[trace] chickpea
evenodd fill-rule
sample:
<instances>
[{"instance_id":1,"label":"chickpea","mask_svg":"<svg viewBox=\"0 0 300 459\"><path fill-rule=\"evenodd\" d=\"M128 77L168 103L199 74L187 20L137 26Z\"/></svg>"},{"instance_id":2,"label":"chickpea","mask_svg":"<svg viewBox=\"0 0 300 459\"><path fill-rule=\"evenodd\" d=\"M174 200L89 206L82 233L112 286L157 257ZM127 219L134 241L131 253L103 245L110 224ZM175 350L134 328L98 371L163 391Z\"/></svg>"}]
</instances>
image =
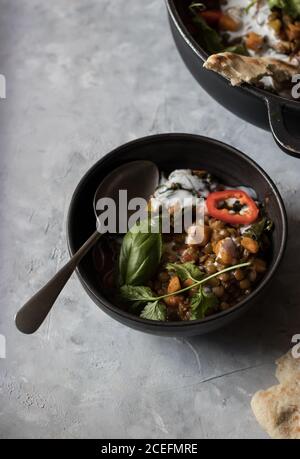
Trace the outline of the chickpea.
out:
<instances>
[{"instance_id":1,"label":"chickpea","mask_svg":"<svg viewBox=\"0 0 300 459\"><path fill-rule=\"evenodd\" d=\"M198 262L199 252L196 246L190 246L182 252L181 256L181 260L183 263L188 262Z\"/></svg>"},{"instance_id":2,"label":"chickpea","mask_svg":"<svg viewBox=\"0 0 300 459\"><path fill-rule=\"evenodd\" d=\"M187 231L186 242L189 246L198 245L202 247L206 245L209 242L211 234L211 230L209 226L207 225L194 224L189 227Z\"/></svg>"},{"instance_id":3,"label":"chickpea","mask_svg":"<svg viewBox=\"0 0 300 459\"><path fill-rule=\"evenodd\" d=\"M236 235L236 229L232 228L228 228L227 230L230 236L235 237Z\"/></svg>"},{"instance_id":4,"label":"chickpea","mask_svg":"<svg viewBox=\"0 0 300 459\"><path fill-rule=\"evenodd\" d=\"M230 289L232 285L231 282L222 282L222 284L225 290L226 291Z\"/></svg>"},{"instance_id":5,"label":"chickpea","mask_svg":"<svg viewBox=\"0 0 300 459\"><path fill-rule=\"evenodd\" d=\"M204 230L203 239L200 245L200 246L204 247L205 245L209 243L211 235L211 229L208 225L204 225Z\"/></svg>"},{"instance_id":6,"label":"chickpea","mask_svg":"<svg viewBox=\"0 0 300 459\"><path fill-rule=\"evenodd\" d=\"M244 280L240 281L239 285L242 290L246 290L250 288L251 285L249 280L247 279L242 279Z\"/></svg>"},{"instance_id":7,"label":"chickpea","mask_svg":"<svg viewBox=\"0 0 300 459\"><path fill-rule=\"evenodd\" d=\"M270 18L272 19L269 19L268 25L272 28L277 35L280 33L282 27L282 23L279 19L273 18L275 19Z\"/></svg>"},{"instance_id":8,"label":"chickpea","mask_svg":"<svg viewBox=\"0 0 300 459\"><path fill-rule=\"evenodd\" d=\"M255 282L256 278L257 278L257 274L255 270L251 270L249 274L248 273L248 278L252 283Z\"/></svg>"},{"instance_id":9,"label":"chickpea","mask_svg":"<svg viewBox=\"0 0 300 459\"><path fill-rule=\"evenodd\" d=\"M169 307L174 308L178 308L180 304L184 301L184 297L181 295L175 295L168 297L164 298L164 301Z\"/></svg>"},{"instance_id":10,"label":"chickpea","mask_svg":"<svg viewBox=\"0 0 300 459\"><path fill-rule=\"evenodd\" d=\"M190 315L190 311L188 306L184 303L180 303L178 308L178 312L181 319L182 320L189 320Z\"/></svg>"},{"instance_id":11,"label":"chickpea","mask_svg":"<svg viewBox=\"0 0 300 459\"><path fill-rule=\"evenodd\" d=\"M227 273L224 273L218 276L218 278L219 278L221 282L228 282L230 279L230 274L226 272Z\"/></svg>"},{"instance_id":12,"label":"chickpea","mask_svg":"<svg viewBox=\"0 0 300 459\"><path fill-rule=\"evenodd\" d=\"M222 238L229 237L231 235L229 231L226 229L221 229L219 233Z\"/></svg>"},{"instance_id":13,"label":"chickpea","mask_svg":"<svg viewBox=\"0 0 300 459\"><path fill-rule=\"evenodd\" d=\"M236 263L237 254L237 250L236 246L233 241L230 237L226 237L226 238L221 240L215 245L214 250L214 251L217 256L217 261L219 261L223 264L225 265L229 265L234 264L235 261Z\"/></svg>"},{"instance_id":14,"label":"chickpea","mask_svg":"<svg viewBox=\"0 0 300 459\"><path fill-rule=\"evenodd\" d=\"M205 267L207 274L213 274L217 272L217 268L214 263L211 259L208 259L205 264Z\"/></svg>"},{"instance_id":15,"label":"chickpea","mask_svg":"<svg viewBox=\"0 0 300 459\"><path fill-rule=\"evenodd\" d=\"M193 280L189 278L190 279L186 279L183 283L183 287L187 287L193 285L194 283L194 281ZM193 296L196 292L197 294L198 289L196 286L195 288L191 288L187 293L189 296Z\"/></svg>"},{"instance_id":16,"label":"chickpea","mask_svg":"<svg viewBox=\"0 0 300 459\"><path fill-rule=\"evenodd\" d=\"M213 219L211 219L210 222L210 226L213 230L217 230L218 231L225 227L225 225L222 221Z\"/></svg>"},{"instance_id":17,"label":"chickpea","mask_svg":"<svg viewBox=\"0 0 300 459\"><path fill-rule=\"evenodd\" d=\"M224 287L220 285L220 286L213 287L212 290L215 295L219 298L223 296L224 294Z\"/></svg>"},{"instance_id":18,"label":"chickpea","mask_svg":"<svg viewBox=\"0 0 300 459\"><path fill-rule=\"evenodd\" d=\"M207 284L212 287L216 287L219 286L220 282L219 279L218 279L215 277L207 281Z\"/></svg>"},{"instance_id":19,"label":"chickpea","mask_svg":"<svg viewBox=\"0 0 300 459\"><path fill-rule=\"evenodd\" d=\"M241 245L251 253L257 253L259 250L259 244L255 240L250 237L242 237L241 241Z\"/></svg>"},{"instance_id":20,"label":"chickpea","mask_svg":"<svg viewBox=\"0 0 300 459\"><path fill-rule=\"evenodd\" d=\"M239 281L243 280L245 276L244 277L244 273L243 270L239 269L238 269L236 270L235 270L233 274L236 280Z\"/></svg>"},{"instance_id":21,"label":"chickpea","mask_svg":"<svg viewBox=\"0 0 300 459\"><path fill-rule=\"evenodd\" d=\"M256 258L253 263L253 266L255 270L257 273L261 273L265 272L267 268L266 267L266 262L264 260L257 258Z\"/></svg>"},{"instance_id":22,"label":"chickpea","mask_svg":"<svg viewBox=\"0 0 300 459\"><path fill-rule=\"evenodd\" d=\"M205 245L204 250L203 248L204 253L209 254L213 252L212 245L210 242L209 243Z\"/></svg>"},{"instance_id":23,"label":"chickpea","mask_svg":"<svg viewBox=\"0 0 300 459\"><path fill-rule=\"evenodd\" d=\"M213 230L212 235L212 241L217 242L223 239L225 237L221 235L219 230Z\"/></svg>"},{"instance_id":24,"label":"chickpea","mask_svg":"<svg viewBox=\"0 0 300 459\"><path fill-rule=\"evenodd\" d=\"M213 226L215 222L216 221L212 218L209 218L209 219L208 223L211 228L213 228Z\"/></svg>"},{"instance_id":25,"label":"chickpea","mask_svg":"<svg viewBox=\"0 0 300 459\"><path fill-rule=\"evenodd\" d=\"M217 269L217 271L219 271L223 270L226 266L225 267L222 263L215 261L215 263L214 263Z\"/></svg>"}]
</instances>

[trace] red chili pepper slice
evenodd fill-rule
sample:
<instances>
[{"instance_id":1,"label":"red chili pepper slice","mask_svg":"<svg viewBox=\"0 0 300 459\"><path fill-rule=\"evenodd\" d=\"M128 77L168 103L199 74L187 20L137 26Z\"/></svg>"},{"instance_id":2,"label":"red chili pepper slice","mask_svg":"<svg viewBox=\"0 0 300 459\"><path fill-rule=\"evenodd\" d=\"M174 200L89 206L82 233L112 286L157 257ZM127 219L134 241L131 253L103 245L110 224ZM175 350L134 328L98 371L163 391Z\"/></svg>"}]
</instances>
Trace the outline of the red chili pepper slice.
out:
<instances>
[{"instance_id":1,"label":"red chili pepper slice","mask_svg":"<svg viewBox=\"0 0 300 459\"><path fill-rule=\"evenodd\" d=\"M237 225L243 225L252 223L258 218L259 210L252 198L245 192L241 190L225 190L211 193L208 196L206 202L208 214L212 217L225 222L229 224ZM234 198L239 201L241 205L246 206L246 208L243 212L243 215L237 212L233 213L229 209L225 208L220 208L220 203L229 199Z\"/></svg>"},{"instance_id":2,"label":"red chili pepper slice","mask_svg":"<svg viewBox=\"0 0 300 459\"><path fill-rule=\"evenodd\" d=\"M217 26L220 19L223 14L221 10L206 10L208 11L203 11L199 13L202 18L206 21L208 25L215 26Z\"/></svg>"}]
</instances>

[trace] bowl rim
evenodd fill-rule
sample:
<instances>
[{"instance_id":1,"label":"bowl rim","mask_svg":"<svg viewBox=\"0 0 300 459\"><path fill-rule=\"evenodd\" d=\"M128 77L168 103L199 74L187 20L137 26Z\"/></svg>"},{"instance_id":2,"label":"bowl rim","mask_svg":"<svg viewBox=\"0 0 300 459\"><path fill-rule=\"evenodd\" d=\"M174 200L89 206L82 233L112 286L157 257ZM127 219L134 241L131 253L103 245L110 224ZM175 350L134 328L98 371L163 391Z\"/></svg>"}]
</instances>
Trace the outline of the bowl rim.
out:
<instances>
[{"instance_id":1,"label":"bowl rim","mask_svg":"<svg viewBox=\"0 0 300 459\"><path fill-rule=\"evenodd\" d=\"M196 41L190 33L184 23L181 17L173 0L165 0L167 9L170 16L177 30L187 44L200 59L204 62L209 56L209 55ZM235 86L234 88L239 91L245 91L255 96L265 100L272 99L276 100L279 103L286 106L297 108L299 109L299 102L295 100L291 99L275 94L264 89L258 88L244 82L241 86ZM220 74L216 73L216 75L224 81L228 86L233 87L228 80Z\"/></svg>"},{"instance_id":2,"label":"bowl rim","mask_svg":"<svg viewBox=\"0 0 300 459\"><path fill-rule=\"evenodd\" d=\"M171 140L195 141L201 143L206 143L217 146L223 150L240 158L257 171L267 183L271 192L275 197L279 207L282 226L282 232L279 249L271 269L267 271L266 275L254 291L249 294L246 298L227 310L215 314L206 318L192 321L173 321L167 322L144 319L134 315L121 309L103 296L90 285L87 278L83 276L78 267L76 273L85 290L89 293L90 297L100 302L104 307L112 312L113 316L117 316L133 323L156 329L162 327L170 330L185 327L191 328L214 322L224 317L235 313L244 307L260 293L267 285L271 280L277 270L285 252L287 238L288 226L286 210L281 196L275 184L265 171L252 159L242 152L234 147L221 141L201 135L184 133L161 133L135 139L125 143L115 148L101 158L87 170L79 182L74 191L68 209L66 230L68 251L72 257L75 252L72 246L71 237L72 232L71 219L74 206L82 187L93 172L114 157L119 156L122 151L130 149L146 143L155 145L155 144Z\"/></svg>"}]
</instances>

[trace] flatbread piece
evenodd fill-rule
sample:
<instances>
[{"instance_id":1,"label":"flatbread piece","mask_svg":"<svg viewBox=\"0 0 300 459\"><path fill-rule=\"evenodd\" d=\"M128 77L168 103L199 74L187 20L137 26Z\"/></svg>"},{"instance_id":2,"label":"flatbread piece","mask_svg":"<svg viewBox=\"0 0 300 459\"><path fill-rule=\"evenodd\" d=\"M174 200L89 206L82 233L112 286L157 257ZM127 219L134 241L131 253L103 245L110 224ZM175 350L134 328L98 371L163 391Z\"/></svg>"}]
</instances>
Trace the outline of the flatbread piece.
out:
<instances>
[{"instance_id":1,"label":"flatbread piece","mask_svg":"<svg viewBox=\"0 0 300 459\"><path fill-rule=\"evenodd\" d=\"M211 55L204 64L204 68L217 72L230 81L233 86L237 86L243 83L256 84L264 77L271 77L275 86L281 85L286 82L291 82L292 76L300 72L300 67L289 64L280 60L264 57L255 57L245 56L229 52L225 52Z\"/></svg>"},{"instance_id":2,"label":"flatbread piece","mask_svg":"<svg viewBox=\"0 0 300 459\"><path fill-rule=\"evenodd\" d=\"M255 394L251 401L251 406L257 420L263 429L274 439L300 439L300 359L295 359L290 351L277 361L277 367L276 376L281 384L272 387L264 391L260 391Z\"/></svg>"},{"instance_id":3,"label":"flatbread piece","mask_svg":"<svg viewBox=\"0 0 300 459\"><path fill-rule=\"evenodd\" d=\"M293 379L300 379L300 358L294 358L291 351L290 351L276 361L277 366L276 373L276 377L280 383L285 383Z\"/></svg>"}]
</instances>

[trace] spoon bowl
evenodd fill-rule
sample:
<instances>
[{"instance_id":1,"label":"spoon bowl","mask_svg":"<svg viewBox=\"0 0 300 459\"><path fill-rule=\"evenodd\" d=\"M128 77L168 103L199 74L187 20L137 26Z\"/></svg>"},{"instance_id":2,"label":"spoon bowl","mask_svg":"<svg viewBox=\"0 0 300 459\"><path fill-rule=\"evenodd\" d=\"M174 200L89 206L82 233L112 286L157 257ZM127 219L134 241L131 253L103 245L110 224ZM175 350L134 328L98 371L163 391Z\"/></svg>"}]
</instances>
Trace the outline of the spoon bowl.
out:
<instances>
[{"instance_id":1,"label":"spoon bowl","mask_svg":"<svg viewBox=\"0 0 300 459\"><path fill-rule=\"evenodd\" d=\"M128 204L130 200L138 197L143 199L148 200L158 184L159 180L159 172L157 167L153 162L146 160L139 160L126 163L120 166L106 176L101 182L95 193L93 201L93 206L95 215L98 222L101 212L97 205L103 197L113 200L116 204L116 220L115 224L117 229L117 234L127 233L127 221L124 221L125 225L120 224L120 216L125 214L126 210L127 220L134 211L122 208L122 203L120 201L120 191L126 191L126 200Z\"/></svg>"},{"instance_id":2,"label":"spoon bowl","mask_svg":"<svg viewBox=\"0 0 300 459\"><path fill-rule=\"evenodd\" d=\"M94 231L82 244L67 263L56 273L54 277L31 298L16 314L15 321L17 328L22 332L26 334L32 334L38 329L50 311L58 296L74 271L83 258L97 242L101 235L101 226L95 225L93 229ZM107 198L113 201L116 207L115 213L117 221L115 227L118 228L120 209L119 194L119 190L126 190L128 199L135 197L139 197L144 199L148 199L158 183L159 177L159 172L155 164L147 160L138 160L123 164L113 170L102 179L100 184L96 190L93 200L94 213L97 221L100 214L97 210L97 204L100 198Z\"/></svg>"}]
</instances>

